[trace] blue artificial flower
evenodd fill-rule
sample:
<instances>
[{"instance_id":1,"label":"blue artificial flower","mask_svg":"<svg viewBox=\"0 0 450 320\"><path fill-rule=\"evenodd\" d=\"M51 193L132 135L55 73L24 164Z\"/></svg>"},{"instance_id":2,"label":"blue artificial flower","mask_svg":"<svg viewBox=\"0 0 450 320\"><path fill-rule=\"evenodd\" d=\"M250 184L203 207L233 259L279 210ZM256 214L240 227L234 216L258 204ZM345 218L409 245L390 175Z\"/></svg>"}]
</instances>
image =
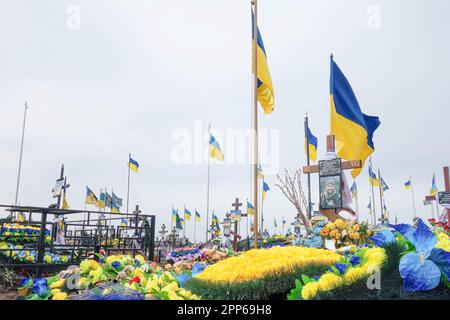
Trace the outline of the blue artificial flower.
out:
<instances>
[{"instance_id":1,"label":"blue artificial flower","mask_svg":"<svg viewBox=\"0 0 450 320\"><path fill-rule=\"evenodd\" d=\"M347 266L346 264L335 264L334 267L338 270L341 275L344 275L346 270ZM330 271L334 273L334 270L331 268L329 268L329 272Z\"/></svg>"},{"instance_id":2,"label":"blue artificial flower","mask_svg":"<svg viewBox=\"0 0 450 320\"><path fill-rule=\"evenodd\" d=\"M404 281L404 288L406 292L410 292L430 290L434 289L439 285L442 271L448 278L450 275L450 254L441 249L434 248L437 243L437 238L428 228L420 218L416 229L411 235L411 229L407 227L403 227L397 230L403 234L416 248L416 252L411 252L402 257L399 268L400 273Z\"/></svg>"},{"instance_id":3,"label":"blue artificial flower","mask_svg":"<svg viewBox=\"0 0 450 320\"><path fill-rule=\"evenodd\" d=\"M353 266L359 265L361 262L361 258L358 256L355 255L351 257L349 261L352 265Z\"/></svg>"},{"instance_id":4,"label":"blue artificial flower","mask_svg":"<svg viewBox=\"0 0 450 320\"><path fill-rule=\"evenodd\" d=\"M317 281L320 279L320 276L317 276L317 275L312 278Z\"/></svg>"},{"instance_id":5,"label":"blue artificial flower","mask_svg":"<svg viewBox=\"0 0 450 320\"><path fill-rule=\"evenodd\" d=\"M32 286L32 292L42 298L43 297L47 294L49 289L48 286L47 280L43 278L37 278L39 279L35 279Z\"/></svg>"},{"instance_id":6,"label":"blue artificial flower","mask_svg":"<svg viewBox=\"0 0 450 320\"><path fill-rule=\"evenodd\" d=\"M22 279L20 282L19 286L20 288L24 288L32 286L33 282L32 278L27 277L27 278Z\"/></svg>"},{"instance_id":7,"label":"blue artificial flower","mask_svg":"<svg viewBox=\"0 0 450 320\"><path fill-rule=\"evenodd\" d=\"M115 269L115 270L120 271L119 269L121 266L120 262L116 260L110 265Z\"/></svg>"},{"instance_id":8,"label":"blue artificial flower","mask_svg":"<svg viewBox=\"0 0 450 320\"><path fill-rule=\"evenodd\" d=\"M408 240L412 243L413 241L413 234L415 231L414 227L410 226L412 225L404 224L399 224L397 225L388 225L392 228L400 233Z\"/></svg>"},{"instance_id":9,"label":"blue artificial flower","mask_svg":"<svg viewBox=\"0 0 450 320\"><path fill-rule=\"evenodd\" d=\"M137 266L139 267L140 265L140 261L137 259L134 260L134 261Z\"/></svg>"},{"instance_id":10,"label":"blue artificial flower","mask_svg":"<svg viewBox=\"0 0 450 320\"><path fill-rule=\"evenodd\" d=\"M185 274L180 274L176 276L176 278L180 285L180 287L184 287L184 286L186 282L190 277L191 276L187 273L183 273Z\"/></svg>"},{"instance_id":11,"label":"blue artificial flower","mask_svg":"<svg viewBox=\"0 0 450 320\"><path fill-rule=\"evenodd\" d=\"M194 264L192 268L192 275L193 277L202 272L203 272L203 271L206 267L206 266L198 262Z\"/></svg>"},{"instance_id":12,"label":"blue artificial flower","mask_svg":"<svg viewBox=\"0 0 450 320\"><path fill-rule=\"evenodd\" d=\"M394 236L391 231L387 230L382 230L373 236L369 237L369 241L370 239L376 246L383 247L392 243L395 243L396 241L395 237Z\"/></svg>"}]
</instances>

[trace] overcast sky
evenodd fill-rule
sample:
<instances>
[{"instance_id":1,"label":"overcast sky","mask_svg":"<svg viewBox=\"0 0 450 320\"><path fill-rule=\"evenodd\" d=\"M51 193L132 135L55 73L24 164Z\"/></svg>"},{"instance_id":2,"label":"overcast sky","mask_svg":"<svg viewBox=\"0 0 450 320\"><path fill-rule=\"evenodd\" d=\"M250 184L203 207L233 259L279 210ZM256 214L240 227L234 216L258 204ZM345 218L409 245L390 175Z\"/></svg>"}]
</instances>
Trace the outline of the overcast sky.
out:
<instances>
[{"instance_id":1,"label":"overcast sky","mask_svg":"<svg viewBox=\"0 0 450 320\"><path fill-rule=\"evenodd\" d=\"M131 176L131 205L139 204L143 212L157 215L157 228L163 223L169 224L172 204L182 211L185 204L193 213L196 207L204 219L197 229L198 238L203 237L205 224L207 164L177 164L173 157L178 142L173 139L181 132L192 132L192 159L206 146L206 136L195 138L194 127L200 124L204 134L210 122L227 159L227 147L226 130L248 129L251 123L252 88L250 0L218 0L50 1L0 0L0 7L0 181L0 204L12 204L14 199L24 101L29 103L19 200L22 205L48 206L52 202L51 191L63 162L71 187L67 193L70 207L83 209L86 184L97 192L106 187L126 199L128 153L140 163L140 173ZM412 175L418 216L425 218L431 217L431 208L423 206L422 201L431 186L432 174L436 173L438 188L443 189L442 167L449 164L449 106L450 44L448 40L450 4L449 0L383 0L321 0L317 1L261 0L259 4L259 24L265 44L276 95L275 112L270 116L260 116L260 127L272 133L275 138L266 164L279 164L266 179L271 188L264 206L265 223L273 229L273 218L277 217L279 227L284 216L290 223L295 215L294 208L275 186L275 173L298 168L306 163L303 147L303 119L305 111L309 111L311 131L319 138L319 159L325 154L325 138L329 131L329 55L333 51L336 61L349 80L364 113L381 117L381 125L375 134L374 170L379 169L390 188L386 195L387 208L402 221L410 222L413 215L410 191L405 190L403 184ZM250 193L250 165L225 163L211 166L211 206L221 219L237 196L245 202ZM369 184L366 167L358 178L360 215L362 220L368 219ZM318 195L317 177L313 177L313 199ZM191 221L186 234L192 235L193 225Z\"/></svg>"}]
</instances>

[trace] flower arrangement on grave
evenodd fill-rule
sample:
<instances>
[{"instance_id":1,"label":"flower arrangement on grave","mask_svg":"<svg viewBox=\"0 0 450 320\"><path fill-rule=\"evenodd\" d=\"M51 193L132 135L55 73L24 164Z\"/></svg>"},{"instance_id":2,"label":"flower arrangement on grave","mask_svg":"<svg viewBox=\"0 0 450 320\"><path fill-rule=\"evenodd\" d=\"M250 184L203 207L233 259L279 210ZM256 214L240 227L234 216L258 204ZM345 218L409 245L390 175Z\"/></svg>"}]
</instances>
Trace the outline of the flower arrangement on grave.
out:
<instances>
[{"instance_id":1,"label":"flower arrangement on grave","mask_svg":"<svg viewBox=\"0 0 450 320\"><path fill-rule=\"evenodd\" d=\"M197 294L209 299L264 299L271 295L287 292L293 286L295 278L303 274L316 274L324 271L339 261L341 256L334 252L328 250L288 246L283 247L278 246L267 249L252 249L234 257L229 258L207 267L203 272L187 281L186 288Z\"/></svg>"},{"instance_id":2,"label":"flower arrangement on grave","mask_svg":"<svg viewBox=\"0 0 450 320\"><path fill-rule=\"evenodd\" d=\"M204 255L203 251L198 248L182 247L184 248L179 248L166 254L165 257L166 261L173 264L179 261L195 261L203 258L205 256Z\"/></svg>"},{"instance_id":3,"label":"flower arrangement on grave","mask_svg":"<svg viewBox=\"0 0 450 320\"><path fill-rule=\"evenodd\" d=\"M437 219L430 219L427 221L431 224L433 232L436 233L444 233L448 235L450 235L450 229L447 223L448 222L439 222L435 220Z\"/></svg>"},{"instance_id":4,"label":"flower arrangement on grave","mask_svg":"<svg viewBox=\"0 0 450 320\"><path fill-rule=\"evenodd\" d=\"M323 221L317 221L319 222L314 222L312 226L312 232L309 234L305 236L300 237L297 239L293 241L293 245L300 246L316 248L323 248L324 246L324 241L322 236L321 233L323 229L327 224L329 222Z\"/></svg>"},{"instance_id":5,"label":"flower arrangement on grave","mask_svg":"<svg viewBox=\"0 0 450 320\"><path fill-rule=\"evenodd\" d=\"M21 245L16 245L12 243L0 242L0 255L6 258L11 258L16 261L27 263L35 263L37 259L37 251L33 250ZM71 256L67 254L58 254L47 251L44 256L44 263L51 264L62 264L67 263L71 261Z\"/></svg>"},{"instance_id":6,"label":"flower arrangement on grave","mask_svg":"<svg viewBox=\"0 0 450 320\"><path fill-rule=\"evenodd\" d=\"M353 220L345 220L339 219L334 222L330 222L325 225L320 231L320 235L326 239L333 240L335 243L336 248L353 245L363 244L367 242L368 238L372 233L369 228L367 223L363 223L359 224Z\"/></svg>"},{"instance_id":7,"label":"flower arrangement on grave","mask_svg":"<svg viewBox=\"0 0 450 320\"><path fill-rule=\"evenodd\" d=\"M87 259L81 262L79 266L73 266L52 277L35 279L27 278L23 279L18 292L27 299L38 300L57 300L78 299L77 295L81 294L81 298L98 300L121 299L121 293L129 299L137 299L144 298L151 299L155 298L167 300L195 300L201 298L182 287L185 281L194 274L203 270L202 266L195 267L189 274L179 275L169 271L164 271L155 263L147 261L143 256L139 255L132 257L128 255L118 255L108 256L98 255L98 261L91 259Z\"/></svg>"},{"instance_id":8,"label":"flower arrangement on grave","mask_svg":"<svg viewBox=\"0 0 450 320\"><path fill-rule=\"evenodd\" d=\"M37 242L41 231L40 227L28 225L14 224L4 224L1 231L0 242L19 243L33 242ZM46 229L45 232L45 242L50 244L51 238L50 231Z\"/></svg>"}]
</instances>

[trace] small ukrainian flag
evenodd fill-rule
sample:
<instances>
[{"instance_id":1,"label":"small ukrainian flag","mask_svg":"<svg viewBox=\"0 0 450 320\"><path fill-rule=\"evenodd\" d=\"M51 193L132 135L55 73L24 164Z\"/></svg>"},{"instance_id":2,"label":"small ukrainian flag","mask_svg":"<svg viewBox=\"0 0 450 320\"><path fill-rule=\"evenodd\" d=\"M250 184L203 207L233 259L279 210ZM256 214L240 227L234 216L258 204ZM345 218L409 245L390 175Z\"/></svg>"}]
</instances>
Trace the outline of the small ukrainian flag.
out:
<instances>
[{"instance_id":1,"label":"small ukrainian flag","mask_svg":"<svg viewBox=\"0 0 450 320\"><path fill-rule=\"evenodd\" d=\"M404 185L406 190L412 189L411 188L411 180L408 180Z\"/></svg>"},{"instance_id":2,"label":"small ukrainian flag","mask_svg":"<svg viewBox=\"0 0 450 320\"><path fill-rule=\"evenodd\" d=\"M197 210L195 210L195 221L200 222L201 221L201 217Z\"/></svg>"},{"instance_id":3,"label":"small ukrainian flag","mask_svg":"<svg viewBox=\"0 0 450 320\"><path fill-rule=\"evenodd\" d=\"M267 191L271 190L270 189L267 183L265 182L263 182L263 189L262 196L262 200L265 201Z\"/></svg>"},{"instance_id":4,"label":"small ukrainian flag","mask_svg":"<svg viewBox=\"0 0 450 320\"><path fill-rule=\"evenodd\" d=\"M135 160L131 158L131 157L130 155L129 160L128 167L133 171L137 173L138 173L139 169L139 163Z\"/></svg>"},{"instance_id":5,"label":"small ukrainian flag","mask_svg":"<svg viewBox=\"0 0 450 320\"><path fill-rule=\"evenodd\" d=\"M94 193L90 188L86 186L86 197L85 202L86 204L90 204L94 205L98 207L99 205L99 201L95 194Z\"/></svg>"},{"instance_id":6,"label":"small ukrainian flag","mask_svg":"<svg viewBox=\"0 0 450 320\"><path fill-rule=\"evenodd\" d=\"M174 210L176 209L172 208L172 220L175 224L177 222L178 210L179 209Z\"/></svg>"},{"instance_id":7,"label":"small ukrainian flag","mask_svg":"<svg viewBox=\"0 0 450 320\"><path fill-rule=\"evenodd\" d=\"M435 178L435 174L433 174L432 182L432 186L430 190L430 194L431 196L435 196L437 195L439 190L437 186Z\"/></svg>"},{"instance_id":8,"label":"small ukrainian flag","mask_svg":"<svg viewBox=\"0 0 450 320\"><path fill-rule=\"evenodd\" d=\"M224 161L224 155L221 149L219 144L216 140L212 134L210 134L209 149L211 159L212 158L214 158L221 161Z\"/></svg>"},{"instance_id":9,"label":"small ukrainian flag","mask_svg":"<svg viewBox=\"0 0 450 320\"><path fill-rule=\"evenodd\" d=\"M212 216L212 223L217 223L215 224L219 223L219 220L217 216L213 213Z\"/></svg>"},{"instance_id":10,"label":"small ukrainian flag","mask_svg":"<svg viewBox=\"0 0 450 320\"><path fill-rule=\"evenodd\" d=\"M186 208L184 210L184 218L186 221L190 221L191 216L191 212Z\"/></svg>"},{"instance_id":11,"label":"small ukrainian flag","mask_svg":"<svg viewBox=\"0 0 450 320\"><path fill-rule=\"evenodd\" d=\"M112 200L111 212L114 213L120 213L120 207L113 201Z\"/></svg>"},{"instance_id":12,"label":"small ukrainian flag","mask_svg":"<svg viewBox=\"0 0 450 320\"><path fill-rule=\"evenodd\" d=\"M121 220L121 225L122 227L126 227L127 225L127 220L123 218Z\"/></svg>"},{"instance_id":13,"label":"small ukrainian flag","mask_svg":"<svg viewBox=\"0 0 450 320\"><path fill-rule=\"evenodd\" d=\"M380 181L372 170L371 166L369 164L369 182L371 186L380 186Z\"/></svg>"},{"instance_id":14,"label":"small ukrainian flag","mask_svg":"<svg viewBox=\"0 0 450 320\"><path fill-rule=\"evenodd\" d=\"M103 191L102 189L100 192L99 206L97 207L101 208L105 208L105 204L106 196L104 192Z\"/></svg>"},{"instance_id":15,"label":"small ukrainian flag","mask_svg":"<svg viewBox=\"0 0 450 320\"><path fill-rule=\"evenodd\" d=\"M310 160L315 161L316 161L317 157L317 152L318 140L312 133L308 126L307 132L307 141L305 140L305 152L306 154L308 150L307 146L307 142L309 144L309 156Z\"/></svg>"},{"instance_id":16,"label":"small ukrainian flag","mask_svg":"<svg viewBox=\"0 0 450 320\"><path fill-rule=\"evenodd\" d=\"M252 215L256 214L255 213L255 209L253 205L248 201L247 202L247 214Z\"/></svg>"}]
</instances>

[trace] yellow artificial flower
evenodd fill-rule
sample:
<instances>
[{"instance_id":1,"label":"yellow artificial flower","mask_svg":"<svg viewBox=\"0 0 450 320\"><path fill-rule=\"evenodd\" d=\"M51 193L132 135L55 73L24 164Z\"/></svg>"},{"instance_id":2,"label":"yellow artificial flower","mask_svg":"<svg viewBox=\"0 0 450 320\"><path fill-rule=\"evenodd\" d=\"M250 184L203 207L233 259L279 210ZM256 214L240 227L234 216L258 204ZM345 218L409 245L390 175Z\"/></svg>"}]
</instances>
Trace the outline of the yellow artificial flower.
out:
<instances>
[{"instance_id":1,"label":"yellow artificial flower","mask_svg":"<svg viewBox=\"0 0 450 320\"><path fill-rule=\"evenodd\" d=\"M67 300L68 296L68 294L63 292L59 292L61 293L56 293L52 298L52 300Z\"/></svg>"},{"instance_id":2,"label":"yellow artificial flower","mask_svg":"<svg viewBox=\"0 0 450 320\"><path fill-rule=\"evenodd\" d=\"M309 282L311 283L307 283L303 288L301 293L302 297L302 299L307 300L309 300L313 298L317 295L319 286L318 283L319 282Z\"/></svg>"},{"instance_id":3,"label":"yellow artificial flower","mask_svg":"<svg viewBox=\"0 0 450 320\"><path fill-rule=\"evenodd\" d=\"M317 283L318 283L318 287L319 291L327 291L332 290L338 287L342 284L342 278L333 273L327 273L321 277Z\"/></svg>"},{"instance_id":4,"label":"yellow artificial flower","mask_svg":"<svg viewBox=\"0 0 450 320\"><path fill-rule=\"evenodd\" d=\"M59 280L54 282L50 284L50 289L54 289L61 288L65 283L65 279L61 279Z\"/></svg>"},{"instance_id":5,"label":"yellow artificial flower","mask_svg":"<svg viewBox=\"0 0 450 320\"><path fill-rule=\"evenodd\" d=\"M61 292L61 289L52 289L51 291L51 295L54 296L56 294Z\"/></svg>"},{"instance_id":6,"label":"yellow artificial flower","mask_svg":"<svg viewBox=\"0 0 450 320\"><path fill-rule=\"evenodd\" d=\"M84 274L89 272L92 270L96 270L101 269L101 265L96 261L91 259L86 259L80 263L80 270L82 274Z\"/></svg>"}]
</instances>

